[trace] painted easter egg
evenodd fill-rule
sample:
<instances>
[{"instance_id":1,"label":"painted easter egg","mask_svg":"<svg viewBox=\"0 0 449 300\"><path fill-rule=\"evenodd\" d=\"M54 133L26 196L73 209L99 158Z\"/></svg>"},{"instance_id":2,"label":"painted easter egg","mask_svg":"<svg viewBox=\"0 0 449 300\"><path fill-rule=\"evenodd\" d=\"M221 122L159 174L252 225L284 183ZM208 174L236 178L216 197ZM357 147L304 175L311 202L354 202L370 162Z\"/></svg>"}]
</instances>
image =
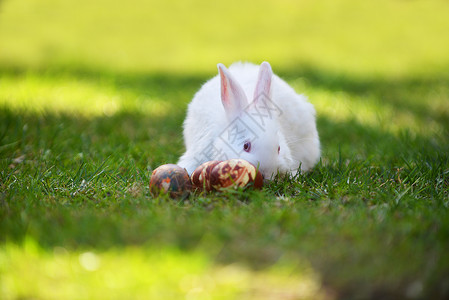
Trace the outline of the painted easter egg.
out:
<instances>
[{"instance_id":1,"label":"painted easter egg","mask_svg":"<svg viewBox=\"0 0 449 300\"><path fill-rule=\"evenodd\" d=\"M212 187L217 190L223 190L231 188L240 187L245 187L253 184L255 188L261 189L263 185L263 176L257 169L254 165L245 160L241 159L231 159L222 162L216 165L212 170L210 177L210 183Z\"/></svg>"},{"instance_id":2,"label":"painted easter egg","mask_svg":"<svg viewBox=\"0 0 449 300\"><path fill-rule=\"evenodd\" d=\"M192 187L188 173L185 169L173 164L166 164L160 166L153 171L151 177L149 185L151 194L155 197L159 195L160 193L169 194L171 198L181 198L187 197Z\"/></svg>"},{"instance_id":3,"label":"painted easter egg","mask_svg":"<svg viewBox=\"0 0 449 300\"><path fill-rule=\"evenodd\" d=\"M213 190L212 189L210 182L210 175L214 167L222 161L215 160L213 161L206 162L197 167L192 173L190 177L193 186L201 190L209 191Z\"/></svg>"}]
</instances>

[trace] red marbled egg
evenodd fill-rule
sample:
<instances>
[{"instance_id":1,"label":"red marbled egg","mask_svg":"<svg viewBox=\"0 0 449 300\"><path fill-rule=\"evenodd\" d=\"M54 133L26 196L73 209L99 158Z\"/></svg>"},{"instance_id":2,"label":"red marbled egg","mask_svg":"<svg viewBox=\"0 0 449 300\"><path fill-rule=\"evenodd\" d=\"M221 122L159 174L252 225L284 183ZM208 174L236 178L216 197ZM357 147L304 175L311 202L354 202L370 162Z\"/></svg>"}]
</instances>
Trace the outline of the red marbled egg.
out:
<instances>
[{"instance_id":1,"label":"red marbled egg","mask_svg":"<svg viewBox=\"0 0 449 300\"><path fill-rule=\"evenodd\" d=\"M254 165L245 160L241 159L231 159L222 162L216 165L212 170L210 177L210 183L213 188L217 190L223 190L231 188L240 187L245 187L251 184L253 184L255 188L259 188L260 189L263 185L263 176L257 169Z\"/></svg>"},{"instance_id":2,"label":"red marbled egg","mask_svg":"<svg viewBox=\"0 0 449 300\"><path fill-rule=\"evenodd\" d=\"M173 164L166 164L160 166L153 171L151 177L149 185L151 194L155 197L161 193L168 193L172 198L187 197L192 187L188 173L185 169Z\"/></svg>"},{"instance_id":3,"label":"red marbled egg","mask_svg":"<svg viewBox=\"0 0 449 300\"><path fill-rule=\"evenodd\" d=\"M206 162L197 167L192 173L190 177L192 183L194 187L195 187L202 190L208 191L212 190L212 188L210 184L210 174L215 166L221 162L222 161L215 160L213 161Z\"/></svg>"}]
</instances>

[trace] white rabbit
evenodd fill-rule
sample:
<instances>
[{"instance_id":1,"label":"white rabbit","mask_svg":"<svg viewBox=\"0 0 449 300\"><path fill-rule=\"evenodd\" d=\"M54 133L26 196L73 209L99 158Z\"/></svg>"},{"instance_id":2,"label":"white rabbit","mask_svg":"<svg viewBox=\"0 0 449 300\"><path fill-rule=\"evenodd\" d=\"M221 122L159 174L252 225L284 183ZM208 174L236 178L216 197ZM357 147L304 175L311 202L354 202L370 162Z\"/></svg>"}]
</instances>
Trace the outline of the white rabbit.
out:
<instances>
[{"instance_id":1,"label":"white rabbit","mask_svg":"<svg viewBox=\"0 0 449 300\"><path fill-rule=\"evenodd\" d=\"M219 74L205 83L197 93L189 105L187 115L184 124L184 136L186 151L179 159L178 165L186 169L190 175L201 163L212 160L223 160L233 158L242 158L257 166L267 180L277 173L296 173L300 167L301 171L307 171L316 164L320 156L320 144L315 119L315 111L313 105L303 96L298 94L284 81L272 73L271 67L268 62L263 62L260 67L249 63L236 63L230 66L229 70L222 64L217 65Z\"/></svg>"}]
</instances>

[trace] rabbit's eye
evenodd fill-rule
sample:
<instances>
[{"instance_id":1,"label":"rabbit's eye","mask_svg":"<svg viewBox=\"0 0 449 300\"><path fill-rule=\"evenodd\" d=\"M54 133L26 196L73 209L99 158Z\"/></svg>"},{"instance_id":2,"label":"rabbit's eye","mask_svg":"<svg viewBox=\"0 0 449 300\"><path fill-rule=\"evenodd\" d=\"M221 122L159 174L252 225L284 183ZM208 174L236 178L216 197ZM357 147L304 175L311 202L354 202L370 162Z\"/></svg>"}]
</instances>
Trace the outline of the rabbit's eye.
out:
<instances>
[{"instance_id":1,"label":"rabbit's eye","mask_svg":"<svg viewBox=\"0 0 449 300\"><path fill-rule=\"evenodd\" d=\"M278 155L280 152L280 146L278 146Z\"/></svg>"},{"instance_id":2,"label":"rabbit's eye","mask_svg":"<svg viewBox=\"0 0 449 300\"><path fill-rule=\"evenodd\" d=\"M251 142L247 141L249 142L245 142L245 144L243 146L244 151L249 152L250 152L251 148Z\"/></svg>"}]
</instances>

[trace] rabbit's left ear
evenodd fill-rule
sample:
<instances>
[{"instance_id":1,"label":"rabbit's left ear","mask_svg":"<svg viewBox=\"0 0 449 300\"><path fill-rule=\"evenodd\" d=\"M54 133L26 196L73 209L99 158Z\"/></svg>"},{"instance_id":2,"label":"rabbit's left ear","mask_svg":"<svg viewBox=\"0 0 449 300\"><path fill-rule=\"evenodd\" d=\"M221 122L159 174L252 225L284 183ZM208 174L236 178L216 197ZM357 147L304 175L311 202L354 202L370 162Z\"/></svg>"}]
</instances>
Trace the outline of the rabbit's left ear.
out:
<instances>
[{"instance_id":1,"label":"rabbit's left ear","mask_svg":"<svg viewBox=\"0 0 449 300\"><path fill-rule=\"evenodd\" d=\"M263 95L267 97L271 96L270 95L271 83L273 73L270 65L268 62L264 62L260 65L257 82L254 93L254 100L256 100Z\"/></svg>"}]
</instances>

